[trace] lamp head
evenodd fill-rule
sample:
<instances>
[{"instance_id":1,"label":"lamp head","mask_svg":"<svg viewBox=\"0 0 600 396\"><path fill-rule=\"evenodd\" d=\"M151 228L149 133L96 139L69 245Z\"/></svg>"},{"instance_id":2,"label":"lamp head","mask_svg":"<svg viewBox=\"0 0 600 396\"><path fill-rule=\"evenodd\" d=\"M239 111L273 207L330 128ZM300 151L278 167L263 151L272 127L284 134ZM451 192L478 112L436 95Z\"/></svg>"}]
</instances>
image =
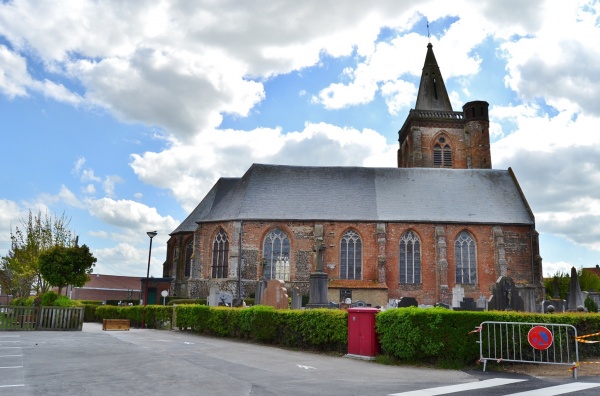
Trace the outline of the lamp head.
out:
<instances>
[{"instance_id":1,"label":"lamp head","mask_svg":"<svg viewBox=\"0 0 600 396\"><path fill-rule=\"evenodd\" d=\"M157 231L149 231L151 232L147 232L147 234L150 238L151 239L157 235Z\"/></svg>"}]
</instances>

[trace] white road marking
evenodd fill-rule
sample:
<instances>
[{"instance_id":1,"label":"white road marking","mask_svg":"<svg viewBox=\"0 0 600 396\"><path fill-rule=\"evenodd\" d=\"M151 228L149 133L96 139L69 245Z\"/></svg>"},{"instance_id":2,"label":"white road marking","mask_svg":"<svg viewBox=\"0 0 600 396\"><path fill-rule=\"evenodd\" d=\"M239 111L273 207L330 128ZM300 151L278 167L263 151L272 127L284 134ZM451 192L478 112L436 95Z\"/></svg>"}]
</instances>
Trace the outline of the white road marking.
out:
<instances>
[{"instance_id":1,"label":"white road marking","mask_svg":"<svg viewBox=\"0 0 600 396\"><path fill-rule=\"evenodd\" d=\"M302 365L298 364L297 363L297 367L307 369L305 370L312 369L316 369L315 367Z\"/></svg>"},{"instance_id":2,"label":"white road marking","mask_svg":"<svg viewBox=\"0 0 600 396\"><path fill-rule=\"evenodd\" d=\"M519 382L526 381L522 379L507 379L495 378L488 380L452 385L406 392L402 392L389 395L390 396L426 396L441 395L469 390L481 389L498 386Z\"/></svg>"},{"instance_id":3,"label":"white road marking","mask_svg":"<svg viewBox=\"0 0 600 396\"><path fill-rule=\"evenodd\" d=\"M575 392L600 386L600 383L573 382L571 383L550 387L537 389L529 391L514 393L506 396L549 396L560 395L568 393Z\"/></svg>"}]
</instances>

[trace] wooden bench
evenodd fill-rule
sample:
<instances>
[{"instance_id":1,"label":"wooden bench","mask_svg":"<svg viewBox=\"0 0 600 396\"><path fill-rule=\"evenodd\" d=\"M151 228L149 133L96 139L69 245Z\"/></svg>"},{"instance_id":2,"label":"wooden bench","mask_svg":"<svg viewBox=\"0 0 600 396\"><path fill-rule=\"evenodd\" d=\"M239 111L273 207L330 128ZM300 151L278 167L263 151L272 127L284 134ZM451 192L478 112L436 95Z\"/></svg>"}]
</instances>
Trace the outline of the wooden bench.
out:
<instances>
[{"instance_id":1,"label":"wooden bench","mask_svg":"<svg viewBox=\"0 0 600 396\"><path fill-rule=\"evenodd\" d=\"M128 319L103 319L103 325L102 330L108 331L111 330L116 330L129 331L130 329L130 320Z\"/></svg>"}]
</instances>

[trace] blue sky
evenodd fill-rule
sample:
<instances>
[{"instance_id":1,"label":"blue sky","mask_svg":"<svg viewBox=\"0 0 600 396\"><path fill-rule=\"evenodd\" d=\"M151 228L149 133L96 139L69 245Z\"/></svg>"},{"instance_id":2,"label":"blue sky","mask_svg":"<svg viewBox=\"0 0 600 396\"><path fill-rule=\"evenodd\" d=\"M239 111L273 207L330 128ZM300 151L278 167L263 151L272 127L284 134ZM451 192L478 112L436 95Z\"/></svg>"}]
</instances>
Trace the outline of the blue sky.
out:
<instances>
[{"instance_id":1,"label":"blue sky","mask_svg":"<svg viewBox=\"0 0 600 396\"><path fill-rule=\"evenodd\" d=\"M427 43L431 41L455 110L472 99L490 102L493 167L500 169L513 168L536 217L545 274L600 264L600 81L600 3L596 1L378 1L262 1L242 3L231 0L188 2L63 1L60 8L47 1L0 1L0 133L3 141L0 168L0 256L8 252L11 227L19 226L29 211L70 216L72 229L98 258L95 273L145 276L149 241L145 231L158 230L153 246L151 275L161 277L168 235L191 211L220 176L241 176L252 163L395 167L398 132L414 103Z\"/></svg>"}]
</instances>

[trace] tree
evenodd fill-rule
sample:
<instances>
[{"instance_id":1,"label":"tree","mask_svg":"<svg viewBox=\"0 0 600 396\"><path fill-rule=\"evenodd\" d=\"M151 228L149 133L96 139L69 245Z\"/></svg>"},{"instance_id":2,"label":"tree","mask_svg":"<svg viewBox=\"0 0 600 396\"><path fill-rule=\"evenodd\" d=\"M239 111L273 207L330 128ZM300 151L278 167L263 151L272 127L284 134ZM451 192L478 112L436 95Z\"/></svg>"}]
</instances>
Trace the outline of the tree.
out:
<instances>
[{"instance_id":1,"label":"tree","mask_svg":"<svg viewBox=\"0 0 600 396\"><path fill-rule=\"evenodd\" d=\"M559 295L559 299L565 299L570 287L570 275L565 272L557 272L553 277L544 279L544 282L546 290L546 298L551 299L553 294L555 277L557 280ZM577 273L580 289L583 291L600 291L600 277L592 272L583 270L583 268L578 268Z\"/></svg>"},{"instance_id":2,"label":"tree","mask_svg":"<svg viewBox=\"0 0 600 396\"><path fill-rule=\"evenodd\" d=\"M58 245L42 253L39 258L39 269L42 276L51 286L58 287L58 294L60 295L63 288L69 285L80 287L85 285L90 279L88 275L92 273L92 270L97 260L91 253L85 244L81 246L67 247Z\"/></svg>"},{"instance_id":3,"label":"tree","mask_svg":"<svg viewBox=\"0 0 600 396\"><path fill-rule=\"evenodd\" d=\"M35 290L37 295L46 291L51 287L41 275L39 269L39 255L54 246L61 246L68 247L75 246L76 239L69 228L70 219L66 218L65 215L50 217L47 212L43 217L41 211L35 217L30 210L27 222L21 219L22 227L16 226L13 232L11 226L11 247L7 256L2 257L0 261L0 282L6 290L16 296L29 296L31 290Z\"/></svg>"}]
</instances>

